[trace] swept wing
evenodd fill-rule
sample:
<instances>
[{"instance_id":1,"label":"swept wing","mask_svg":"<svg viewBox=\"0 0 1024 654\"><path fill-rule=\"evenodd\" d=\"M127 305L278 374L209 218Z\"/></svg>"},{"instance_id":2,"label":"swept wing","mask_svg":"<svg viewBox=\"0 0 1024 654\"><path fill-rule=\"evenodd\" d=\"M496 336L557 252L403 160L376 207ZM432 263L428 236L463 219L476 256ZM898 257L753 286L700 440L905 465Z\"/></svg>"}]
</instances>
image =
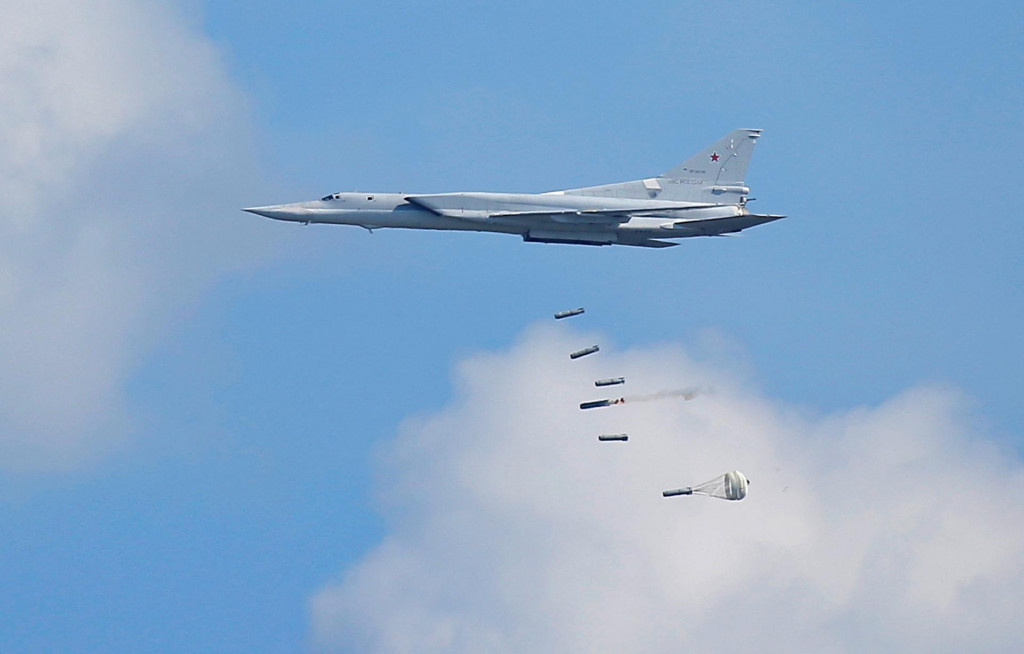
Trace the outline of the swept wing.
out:
<instances>
[{"instance_id":1,"label":"swept wing","mask_svg":"<svg viewBox=\"0 0 1024 654\"><path fill-rule=\"evenodd\" d=\"M540 203L546 196L533 196L531 206L516 210L506 208L510 203L503 198L491 199L485 194L432 194L428 195L406 195L405 200L441 216L466 219L498 219L515 220L533 224L549 221L562 224L615 224L627 222L632 218L644 216L655 217L664 213L710 208L717 206L713 204L646 202L631 199L627 205L615 203L597 198L585 198L586 205L572 207L546 206ZM580 198L567 198L580 203Z\"/></svg>"}]
</instances>

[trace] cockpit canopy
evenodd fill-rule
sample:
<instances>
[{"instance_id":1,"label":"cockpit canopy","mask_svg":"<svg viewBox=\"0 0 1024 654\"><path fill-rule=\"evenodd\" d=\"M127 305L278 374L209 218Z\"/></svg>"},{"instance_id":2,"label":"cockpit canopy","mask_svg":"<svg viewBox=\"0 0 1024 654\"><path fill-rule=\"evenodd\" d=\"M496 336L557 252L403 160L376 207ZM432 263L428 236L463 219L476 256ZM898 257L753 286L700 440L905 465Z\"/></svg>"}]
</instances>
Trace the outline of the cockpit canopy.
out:
<instances>
[{"instance_id":1,"label":"cockpit canopy","mask_svg":"<svg viewBox=\"0 0 1024 654\"><path fill-rule=\"evenodd\" d=\"M335 193L327 195L321 198L321 201L327 201L336 200L340 199L342 194L340 193Z\"/></svg>"}]
</instances>

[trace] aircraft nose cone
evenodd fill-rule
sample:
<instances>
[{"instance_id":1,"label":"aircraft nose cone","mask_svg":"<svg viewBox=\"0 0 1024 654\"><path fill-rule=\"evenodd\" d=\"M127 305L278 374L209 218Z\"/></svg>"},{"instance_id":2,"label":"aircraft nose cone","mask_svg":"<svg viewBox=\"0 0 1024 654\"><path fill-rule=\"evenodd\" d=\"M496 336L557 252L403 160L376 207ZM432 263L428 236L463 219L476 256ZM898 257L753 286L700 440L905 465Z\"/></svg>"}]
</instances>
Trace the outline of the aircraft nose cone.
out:
<instances>
[{"instance_id":1,"label":"aircraft nose cone","mask_svg":"<svg viewBox=\"0 0 1024 654\"><path fill-rule=\"evenodd\" d=\"M268 218L279 220L290 221L301 220L297 212L294 207L287 205L273 205L269 206L244 208L243 211Z\"/></svg>"}]
</instances>

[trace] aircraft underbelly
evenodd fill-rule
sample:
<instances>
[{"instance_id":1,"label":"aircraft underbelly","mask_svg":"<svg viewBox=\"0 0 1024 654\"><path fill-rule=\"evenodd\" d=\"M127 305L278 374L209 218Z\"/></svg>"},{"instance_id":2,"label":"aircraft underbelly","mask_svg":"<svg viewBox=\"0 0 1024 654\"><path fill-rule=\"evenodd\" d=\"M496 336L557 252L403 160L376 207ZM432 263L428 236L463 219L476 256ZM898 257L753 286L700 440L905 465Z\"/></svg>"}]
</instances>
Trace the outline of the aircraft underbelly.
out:
<instances>
[{"instance_id":1,"label":"aircraft underbelly","mask_svg":"<svg viewBox=\"0 0 1024 654\"><path fill-rule=\"evenodd\" d=\"M317 223L361 226L369 229L394 228L468 231L518 234L528 241L595 245L632 244L658 239L679 239L698 236L707 236L738 231L746 227L765 222L761 216L733 216L701 220L674 220L668 217L638 216L620 224L601 224L555 220L541 216L516 217L482 216L470 211L463 218L452 214L440 215L410 203L373 210L365 208L347 210L309 211L308 222Z\"/></svg>"},{"instance_id":2,"label":"aircraft underbelly","mask_svg":"<svg viewBox=\"0 0 1024 654\"><path fill-rule=\"evenodd\" d=\"M395 228L481 231L504 231L497 225L487 225L439 215L415 207L401 206L390 210L369 210L365 209L325 212L309 221L315 223L361 226L371 228Z\"/></svg>"}]
</instances>

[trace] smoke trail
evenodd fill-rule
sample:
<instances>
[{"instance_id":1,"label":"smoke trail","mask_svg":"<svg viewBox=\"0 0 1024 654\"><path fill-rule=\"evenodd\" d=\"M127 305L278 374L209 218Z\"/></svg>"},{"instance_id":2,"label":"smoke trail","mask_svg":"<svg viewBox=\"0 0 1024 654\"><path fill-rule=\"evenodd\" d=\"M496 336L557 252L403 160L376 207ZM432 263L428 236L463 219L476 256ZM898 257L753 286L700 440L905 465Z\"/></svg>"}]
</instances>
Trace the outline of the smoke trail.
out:
<instances>
[{"instance_id":1,"label":"smoke trail","mask_svg":"<svg viewBox=\"0 0 1024 654\"><path fill-rule=\"evenodd\" d=\"M692 400L699 395L710 391L699 387L694 387L688 389L659 391L651 394L626 396L615 399L605 399L597 400L581 403L579 409L584 410L619 405L627 403L632 403L653 401L663 399L682 399L686 401Z\"/></svg>"},{"instance_id":2,"label":"smoke trail","mask_svg":"<svg viewBox=\"0 0 1024 654\"><path fill-rule=\"evenodd\" d=\"M632 403L653 401L665 399L681 399L687 402L708 391L700 387L694 387L689 389L669 390L664 390L649 394L639 395L632 395L621 398L622 402L627 403Z\"/></svg>"}]
</instances>

